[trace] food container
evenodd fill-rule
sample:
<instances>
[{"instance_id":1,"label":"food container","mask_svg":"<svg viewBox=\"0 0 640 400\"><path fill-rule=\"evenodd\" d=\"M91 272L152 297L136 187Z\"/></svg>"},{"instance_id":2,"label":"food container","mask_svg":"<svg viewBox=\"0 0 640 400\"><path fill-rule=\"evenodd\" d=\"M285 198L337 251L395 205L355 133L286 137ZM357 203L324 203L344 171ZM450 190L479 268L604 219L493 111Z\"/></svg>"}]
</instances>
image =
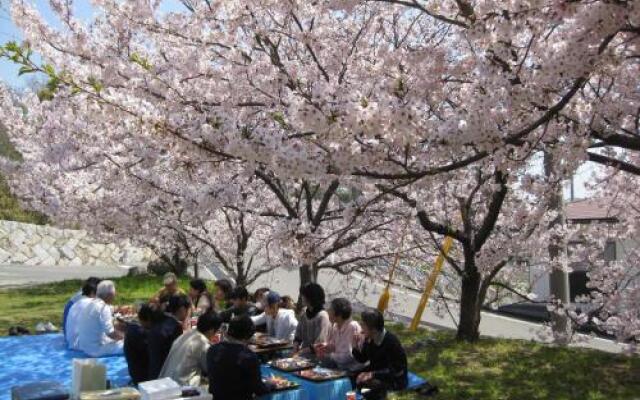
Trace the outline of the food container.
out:
<instances>
[{"instance_id":1,"label":"food container","mask_svg":"<svg viewBox=\"0 0 640 400\"><path fill-rule=\"evenodd\" d=\"M87 391L93 391L106 390L106 366L95 359L73 359L72 364L72 377L71 394L73 398L79 398L81 393Z\"/></svg>"},{"instance_id":2,"label":"food container","mask_svg":"<svg viewBox=\"0 0 640 400\"><path fill-rule=\"evenodd\" d=\"M356 392L354 391L350 391L346 393L346 400L356 400L357 398Z\"/></svg>"},{"instance_id":3,"label":"food container","mask_svg":"<svg viewBox=\"0 0 640 400\"><path fill-rule=\"evenodd\" d=\"M166 400L180 398L182 394L182 390L179 384L170 378L165 378L161 379L139 383L138 387L140 391L142 400Z\"/></svg>"},{"instance_id":4,"label":"food container","mask_svg":"<svg viewBox=\"0 0 640 400\"><path fill-rule=\"evenodd\" d=\"M82 392L80 396L80 400L139 400L141 396L140 392L134 388L128 387L124 387L108 390L102 391L98 391Z\"/></svg>"}]
</instances>

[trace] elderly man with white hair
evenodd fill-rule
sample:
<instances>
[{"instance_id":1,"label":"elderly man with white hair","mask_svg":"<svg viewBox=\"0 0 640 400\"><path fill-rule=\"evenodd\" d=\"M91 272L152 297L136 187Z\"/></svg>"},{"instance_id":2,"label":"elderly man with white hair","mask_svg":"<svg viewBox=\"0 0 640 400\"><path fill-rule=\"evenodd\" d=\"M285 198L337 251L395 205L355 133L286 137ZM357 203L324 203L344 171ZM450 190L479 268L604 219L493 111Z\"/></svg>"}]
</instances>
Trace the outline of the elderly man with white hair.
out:
<instances>
[{"instance_id":1,"label":"elderly man with white hair","mask_svg":"<svg viewBox=\"0 0 640 400\"><path fill-rule=\"evenodd\" d=\"M83 311L79 319L78 326L78 349L93 357L97 357L116 354L122 354L123 350L123 333L114 326L113 319L113 314L111 305L115 299L116 291L114 281L106 280L98 284L96 293L96 297Z\"/></svg>"}]
</instances>

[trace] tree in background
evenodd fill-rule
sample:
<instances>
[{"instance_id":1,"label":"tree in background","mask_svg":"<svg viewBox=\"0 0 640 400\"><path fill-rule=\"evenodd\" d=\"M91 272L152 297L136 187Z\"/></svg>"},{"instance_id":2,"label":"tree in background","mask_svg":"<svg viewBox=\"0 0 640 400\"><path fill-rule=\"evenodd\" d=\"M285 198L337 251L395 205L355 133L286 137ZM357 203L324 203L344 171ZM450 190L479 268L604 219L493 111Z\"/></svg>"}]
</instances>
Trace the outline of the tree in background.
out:
<instances>
[{"instance_id":1,"label":"tree in background","mask_svg":"<svg viewBox=\"0 0 640 400\"><path fill-rule=\"evenodd\" d=\"M74 18L68 2L51 2L63 28L51 28L27 2L12 1L12 17L23 30L27 44L8 43L0 53L22 65L21 73L43 73L49 78L45 90L24 100L29 112L26 117L8 108L1 111L25 159L20 176L38 179L14 179L19 193L63 220L91 215L95 198L108 195L114 203L129 204L119 186L123 176L135 172L135 179L154 189L147 198L154 201L158 191L189 200L178 205L163 202L170 216L197 203L200 210L219 210L221 204L239 204L241 196L221 203L212 194L209 180L225 174L222 165L236 164L245 177L258 175L285 211L276 219L303 271L327 256L322 246L333 233L355 228L366 239L368 218L394 218L407 212L385 206L388 196L399 196L410 206L426 231L453 235L465 250L461 302L466 311L462 339L476 340L481 287L485 286L480 268L493 268L492 260L475 265L499 222L512 184L531 158L542 151L553 153L553 185L573 172L594 145L592 123L605 113L625 121L636 112L611 100L635 91L637 76L633 57L640 9L635 2L592 2L552 3L531 7L528 2L494 3L450 2L439 5L426 2L328 0L316 2L255 1L243 2L187 2L188 12L160 13L159 3L96 1L98 11L88 24ZM464 182L470 189L459 192L475 206L458 227L429 209L429 193L444 184L449 192ZM326 215L338 186L362 192L367 208L353 201L355 214ZM537 206L545 205L550 191L538 190ZM104 219L80 219L83 223L100 229ZM521 225L534 227L540 217L536 212ZM345 244L369 246L366 240L345 240ZM42 55L43 63L33 62L32 51ZM334 218L317 225L317 215ZM306 194L319 186L318 198ZM380 216L376 203L387 209ZM481 170L480 180L471 172ZM72 198L77 204L66 208Z\"/></svg>"}]
</instances>

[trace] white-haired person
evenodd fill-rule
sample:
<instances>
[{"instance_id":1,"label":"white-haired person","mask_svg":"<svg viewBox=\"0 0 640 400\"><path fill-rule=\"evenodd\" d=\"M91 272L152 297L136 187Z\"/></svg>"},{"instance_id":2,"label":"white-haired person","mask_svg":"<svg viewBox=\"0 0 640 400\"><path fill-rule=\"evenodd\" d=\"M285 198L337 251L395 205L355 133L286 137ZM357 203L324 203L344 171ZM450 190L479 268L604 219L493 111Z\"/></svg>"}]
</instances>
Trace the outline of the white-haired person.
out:
<instances>
[{"instance_id":1,"label":"white-haired person","mask_svg":"<svg viewBox=\"0 0 640 400\"><path fill-rule=\"evenodd\" d=\"M111 305L116 297L116 290L114 282L109 280L99 282L96 292L96 298L89 303L83 311L78 323L78 349L84 352L91 357L98 357L123 353L123 345L124 333L114 325L113 313Z\"/></svg>"}]
</instances>

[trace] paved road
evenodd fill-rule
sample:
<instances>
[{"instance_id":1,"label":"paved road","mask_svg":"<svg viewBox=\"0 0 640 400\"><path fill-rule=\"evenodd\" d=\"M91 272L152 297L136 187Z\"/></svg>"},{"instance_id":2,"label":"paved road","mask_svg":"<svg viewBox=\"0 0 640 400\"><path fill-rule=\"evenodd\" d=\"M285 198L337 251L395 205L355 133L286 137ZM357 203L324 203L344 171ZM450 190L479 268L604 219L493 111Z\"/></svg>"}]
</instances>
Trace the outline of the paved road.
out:
<instances>
[{"instance_id":1,"label":"paved road","mask_svg":"<svg viewBox=\"0 0 640 400\"><path fill-rule=\"evenodd\" d=\"M85 279L91 276L95 276L103 278L119 277L127 274L128 269L113 266L109 267L105 266L101 267L90 267L86 266L80 267L37 266L31 266L10 264L12 265L0 265L0 287L12 287L32 284L61 281L72 279Z\"/></svg>"}]
</instances>

